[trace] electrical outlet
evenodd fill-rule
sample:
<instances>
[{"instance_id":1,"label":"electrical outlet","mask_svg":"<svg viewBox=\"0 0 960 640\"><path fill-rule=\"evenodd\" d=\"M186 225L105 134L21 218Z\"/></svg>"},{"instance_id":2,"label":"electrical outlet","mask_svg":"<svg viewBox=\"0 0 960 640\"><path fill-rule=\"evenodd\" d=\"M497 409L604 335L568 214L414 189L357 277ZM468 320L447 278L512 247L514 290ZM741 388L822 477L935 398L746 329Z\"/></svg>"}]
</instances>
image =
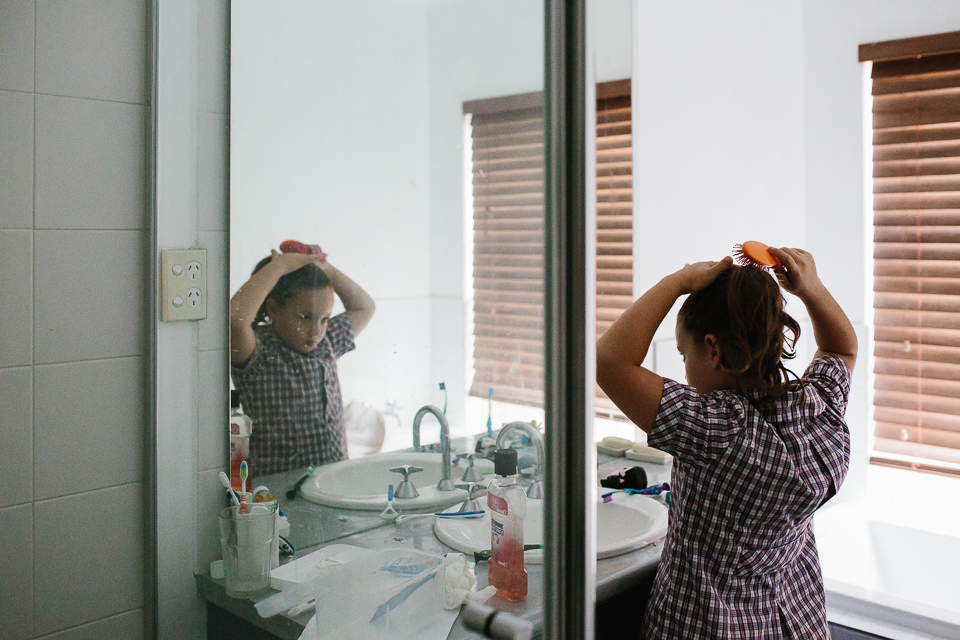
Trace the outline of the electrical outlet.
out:
<instances>
[{"instance_id":1,"label":"electrical outlet","mask_svg":"<svg viewBox=\"0 0 960 640\"><path fill-rule=\"evenodd\" d=\"M198 320L205 319L207 315L207 305L206 250L202 249L185 249L161 251L161 317L164 322L187 320Z\"/></svg>"}]
</instances>

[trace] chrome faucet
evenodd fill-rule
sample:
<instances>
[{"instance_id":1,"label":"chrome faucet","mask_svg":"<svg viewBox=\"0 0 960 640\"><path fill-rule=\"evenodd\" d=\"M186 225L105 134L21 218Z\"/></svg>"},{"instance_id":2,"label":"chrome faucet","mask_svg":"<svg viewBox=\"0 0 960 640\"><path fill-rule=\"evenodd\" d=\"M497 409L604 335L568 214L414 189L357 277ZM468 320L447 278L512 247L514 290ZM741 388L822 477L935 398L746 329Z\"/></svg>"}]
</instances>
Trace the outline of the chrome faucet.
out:
<instances>
[{"instance_id":1,"label":"chrome faucet","mask_svg":"<svg viewBox=\"0 0 960 640\"><path fill-rule=\"evenodd\" d=\"M504 448L508 441L507 435L513 431L520 431L526 434L534 444L537 457L537 469L533 477L533 481L527 490L527 497L534 499L544 499L544 489L542 483L542 477L545 455L543 438L539 431L530 423L519 421L514 421L503 426L497 438L496 445L498 449Z\"/></svg>"},{"instance_id":2,"label":"chrome faucet","mask_svg":"<svg viewBox=\"0 0 960 640\"><path fill-rule=\"evenodd\" d=\"M415 416L413 424L413 445L415 450L420 451L420 425L422 420L427 413L432 413L437 419L440 424L441 430L442 470L442 478L437 485L437 489L441 491L455 491L455 486L451 478L452 474L451 447L449 432L449 424L443 412L435 406L428 405L421 408Z\"/></svg>"}]
</instances>

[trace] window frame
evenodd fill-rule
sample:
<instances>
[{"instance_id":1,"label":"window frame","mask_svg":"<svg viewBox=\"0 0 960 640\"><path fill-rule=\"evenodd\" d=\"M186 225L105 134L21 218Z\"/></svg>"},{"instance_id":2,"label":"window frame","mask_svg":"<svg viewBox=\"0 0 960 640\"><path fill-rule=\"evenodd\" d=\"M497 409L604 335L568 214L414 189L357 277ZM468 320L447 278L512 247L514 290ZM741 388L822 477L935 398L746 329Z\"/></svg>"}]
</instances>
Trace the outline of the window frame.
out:
<instances>
[{"instance_id":1,"label":"window frame","mask_svg":"<svg viewBox=\"0 0 960 640\"><path fill-rule=\"evenodd\" d=\"M955 367L960 363L936 363L949 353L934 354L932 360L923 357L923 349L947 352L935 343L951 338L934 335L945 331L926 325L920 314L930 314L930 293L947 292L945 298L952 298L951 287L960 286L960 275L951 275L956 266L925 256L923 248L936 234L949 238L951 223L941 228L930 224L930 198L947 201L960 195L960 186L948 187L960 177L960 170L942 175L921 170L925 143L960 144L960 132L938 134L935 128L956 129L960 120L943 120L944 125L930 124L944 108L935 97L937 91L958 89L941 80L925 81L916 74L932 74L930 66L948 62L954 76L960 69L960 31L860 45L859 61L872 63L867 95L870 109L865 111L865 153L869 159L866 193L871 219L867 229L873 233L869 241L871 291L868 304L871 332L871 420L871 464L960 477L960 445L934 448L924 441L924 415L929 417L927 431L941 442L949 441L949 425L943 438L939 436L946 423L956 422L947 406L953 396L936 387L956 387L960 379L948 371L949 383L924 376L924 366ZM902 111L915 121L890 130L890 116L898 117L896 103L913 100L916 112ZM919 356L909 359L895 355L897 338L904 338L904 352L910 352L909 336L919 340ZM896 242L911 243L917 244L915 257L896 255ZM895 424L912 416L916 425L904 424L897 440L889 437ZM896 318L913 310L917 315L911 327ZM903 294L916 297L915 308L895 308L890 305L907 304ZM897 164L912 161L918 165L914 174L905 173ZM916 374L902 373L913 361ZM945 244L960 247L960 240L947 240ZM948 183L943 191L933 183ZM930 381L925 396L923 380ZM878 325L877 313L886 318ZM913 148L913 158L903 155ZM902 149L887 146L902 143ZM956 214L945 214L948 221Z\"/></svg>"}]
</instances>

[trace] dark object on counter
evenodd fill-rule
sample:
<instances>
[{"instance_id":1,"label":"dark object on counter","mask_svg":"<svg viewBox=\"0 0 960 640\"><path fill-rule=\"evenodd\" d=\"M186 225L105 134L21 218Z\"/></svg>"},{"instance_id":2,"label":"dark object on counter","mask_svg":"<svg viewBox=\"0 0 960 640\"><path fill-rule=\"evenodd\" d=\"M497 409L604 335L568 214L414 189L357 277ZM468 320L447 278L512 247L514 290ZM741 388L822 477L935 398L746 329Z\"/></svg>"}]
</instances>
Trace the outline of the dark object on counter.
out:
<instances>
[{"instance_id":1,"label":"dark object on counter","mask_svg":"<svg viewBox=\"0 0 960 640\"><path fill-rule=\"evenodd\" d=\"M635 466L618 474L612 475L599 481L602 487L614 489L632 489L641 490L647 488L647 476L645 470L639 466Z\"/></svg>"},{"instance_id":2,"label":"dark object on counter","mask_svg":"<svg viewBox=\"0 0 960 640\"><path fill-rule=\"evenodd\" d=\"M492 438L484 436L477 440L475 447L475 453L481 454L485 458L492 460L497 447L496 446L496 441Z\"/></svg>"},{"instance_id":3,"label":"dark object on counter","mask_svg":"<svg viewBox=\"0 0 960 640\"><path fill-rule=\"evenodd\" d=\"M467 601L461 614L463 623L467 629L479 632L484 637L496 640L531 640L533 633L533 624L529 621L509 613L498 610L476 602Z\"/></svg>"},{"instance_id":4,"label":"dark object on counter","mask_svg":"<svg viewBox=\"0 0 960 640\"><path fill-rule=\"evenodd\" d=\"M492 550L486 550L482 551L474 552L474 557L476 563L482 562L489 561L492 555ZM524 551L539 549L543 549L541 544L525 544L524 547Z\"/></svg>"}]
</instances>

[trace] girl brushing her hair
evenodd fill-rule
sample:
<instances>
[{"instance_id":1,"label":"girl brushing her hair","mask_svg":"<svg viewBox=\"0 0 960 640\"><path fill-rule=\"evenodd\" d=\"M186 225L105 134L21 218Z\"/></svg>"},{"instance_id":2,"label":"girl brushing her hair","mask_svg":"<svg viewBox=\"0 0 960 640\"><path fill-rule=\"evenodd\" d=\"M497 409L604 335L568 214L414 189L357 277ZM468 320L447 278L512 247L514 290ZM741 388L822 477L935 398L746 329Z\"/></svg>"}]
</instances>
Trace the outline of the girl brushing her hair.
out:
<instances>
[{"instance_id":1,"label":"girl brushing her hair","mask_svg":"<svg viewBox=\"0 0 960 640\"><path fill-rule=\"evenodd\" d=\"M244 409L253 418L254 428L250 442L250 470L253 477L339 461L348 457L341 394L336 360L355 348L354 339L370 321L375 311L375 302L360 286L330 264L318 245L302 245L302 252L280 253L274 251L256 266L251 277L234 295L230 303L231 333L231 373ZM343 301L345 312L331 318L335 294Z\"/></svg>"},{"instance_id":2,"label":"girl brushing her hair","mask_svg":"<svg viewBox=\"0 0 960 640\"><path fill-rule=\"evenodd\" d=\"M849 464L849 436L844 417L858 344L852 324L818 277L812 255L800 249L769 249L780 262L774 277L756 266L735 267L731 258L689 265L660 281L632 305L601 338L597 346L597 383L634 423L649 434L649 445L674 455L668 532L643 626L644 639L748 639L765 638L828 639L823 584L812 526L813 513L838 491ZM677 346L684 360L687 385L663 378L641 366L655 332L677 299L690 293L680 310L676 326ZM818 350L800 379L787 370L782 361L793 358L800 325L786 313L779 283L806 304Z\"/></svg>"}]
</instances>

